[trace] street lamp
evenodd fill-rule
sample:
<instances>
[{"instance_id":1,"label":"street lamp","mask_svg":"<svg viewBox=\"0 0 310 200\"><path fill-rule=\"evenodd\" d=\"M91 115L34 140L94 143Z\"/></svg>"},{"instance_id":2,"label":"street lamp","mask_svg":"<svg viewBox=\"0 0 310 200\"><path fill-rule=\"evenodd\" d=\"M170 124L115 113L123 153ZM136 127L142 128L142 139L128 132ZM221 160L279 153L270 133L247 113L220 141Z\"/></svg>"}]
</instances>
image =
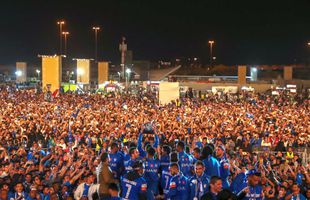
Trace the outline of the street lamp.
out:
<instances>
[{"instance_id":1,"label":"street lamp","mask_svg":"<svg viewBox=\"0 0 310 200\"><path fill-rule=\"evenodd\" d=\"M62 55L62 28L65 23L65 21L63 20L61 20L56 23L59 25L59 29L60 41L60 55Z\"/></svg>"},{"instance_id":2,"label":"street lamp","mask_svg":"<svg viewBox=\"0 0 310 200\"><path fill-rule=\"evenodd\" d=\"M15 75L18 77L22 76L22 71L18 70L15 72Z\"/></svg>"},{"instance_id":3,"label":"street lamp","mask_svg":"<svg viewBox=\"0 0 310 200\"><path fill-rule=\"evenodd\" d=\"M77 74L79 77L79 81L81 84L82 80L82 76L84 73L83 69L77 69Z\"/></svg>"},{"instance_id":4,"label":"street lamp","mask_svg":"<svg viewBox=\"0 0 310 200\"><path fill-rule=\"evenodd\" d=\"M128 81L130 81L130 76L131 70L132 69L128 68L126 70L127 75L126 78L126 88L128 88Z\"/></svg>"},{"instance_id":5,"label":"street lamp","mask_svg":"<svg viewBox=\"0 0 310 200\"><path fill-rule=\"evenodd\" d=\"M92 27L93 31L94 29L95 35L95 62L97 62L97 47L98 49L97 45L98 35L97 37L98 32L100 29L100 27L96 26Z\"/></svg>"},{"instance_id":6,"label":"street lamp","mask_svg":"<svg viewBox=\"0 0 310 200\"><path fill-rule=\"evenodd\" d=\"M117 73L119 77L119 82L121 82L121 74L122 73L118 72Z\"/></svg>"},{"instance_id":7,"label":"street lamp","mask_svg":"<svg viewBox=\"0 0 310 200\"><path fill-rule=\"evenodd\" d=\"M213 54L213 47L214 41L213 40L209 40L208 42L210 45L210 66L212 66Z\"/></svg>"},{"instance_id":8,"label":"street lamp","mask_svg":"<svg viewBox=\"0 0 310 200\"><path fill-rule=\"evenodd\" d=\"M37 77L39 81L40 71L41 70L36 69Z\"/></svg>"},{"instance_id":9,"label":"street lamp","mask_svg":"<svg viewBox=\"0 0 310 200\"><path fill-rule=\"evenodd\" d=\"M67 35L69 35L69 32L62 32L62 35L64 35L64 55L68 54L67 53Z\"/></svg>"}]
</instances>

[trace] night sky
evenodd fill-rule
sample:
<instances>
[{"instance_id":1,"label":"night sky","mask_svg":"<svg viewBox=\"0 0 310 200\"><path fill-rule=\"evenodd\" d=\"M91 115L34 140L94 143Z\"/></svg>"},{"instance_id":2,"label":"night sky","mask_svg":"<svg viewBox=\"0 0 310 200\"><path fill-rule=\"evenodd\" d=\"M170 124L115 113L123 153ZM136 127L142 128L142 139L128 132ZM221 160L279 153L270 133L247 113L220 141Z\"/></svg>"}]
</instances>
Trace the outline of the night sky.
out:
<instances>
[{"instance_id":1,"label":"night sky","mask_svg":"<svg viewBox=\"0 0 310 200\"><path fill-rule=\"evenodd\" d=\"M310 37L310 1L304 0L218 0L168 0L164 1L160 0L92 0L82 1L24 0L16 1L2 1L0 8L0 64L11 64L17 61L39 62L38 54L56 54L59 47L58 27L56 21L63 18L67 23L64 29L70 32L68 40L68 53L70 57L87 58L94 58L94 32L90 29L94 25L99 25L103 30L99 35L99 58L115 62L119 62L118 44L122 35L127 38L128 48L133 51L134 59L141 59L154 61L164 59L168 60L180 57L200 57L204 63L208 61L209 51L207 41L211 39L215 40L214 54L217 58L217 63L228 64L278 64L301 63L305 61L310 54L310 48L306 46Z\"/></svg>"}]
</instances>

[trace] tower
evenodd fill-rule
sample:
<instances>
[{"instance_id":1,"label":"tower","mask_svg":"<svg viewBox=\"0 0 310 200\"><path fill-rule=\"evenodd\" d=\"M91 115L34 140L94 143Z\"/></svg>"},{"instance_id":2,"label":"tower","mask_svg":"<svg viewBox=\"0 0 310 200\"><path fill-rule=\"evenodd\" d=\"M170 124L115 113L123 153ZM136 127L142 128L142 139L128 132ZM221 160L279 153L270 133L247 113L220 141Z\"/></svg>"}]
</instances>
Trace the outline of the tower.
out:
<instances>
[{"instance_id":1,"label":"tower","mask_svg":"<svg viewBox=\"0 0 310 200\"><path fill-rule=\"evenodd\" d=\"M122 37L122 41L119 45L119 49L121 53L121 75L124 79L125 75L125 60L127 49L126 38L124 37Z\"/></svg>"}]
</instances>

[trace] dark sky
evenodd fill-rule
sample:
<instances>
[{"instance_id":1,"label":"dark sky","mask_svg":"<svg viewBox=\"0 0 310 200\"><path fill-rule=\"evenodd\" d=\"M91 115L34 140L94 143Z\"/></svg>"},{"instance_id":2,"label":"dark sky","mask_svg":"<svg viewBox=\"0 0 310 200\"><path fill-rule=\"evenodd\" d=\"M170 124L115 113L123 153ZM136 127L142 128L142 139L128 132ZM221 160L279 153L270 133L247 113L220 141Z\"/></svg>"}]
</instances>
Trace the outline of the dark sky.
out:
<instances>
[{"instance_id":1,"label":"dark sky","mask_svg":"<svg viewBox=\"0 0 310 200\"><path fill-rule=\"evenodd\" d=\"M2 1L0 8L0 64L11 64L17 61L38 62L37 54L55 54L59 49L58 27L55 22L59 19L65 19L67 23L64 28L70 32L68 43L68 52L71 57L94 57L94 32L90 29L94 25L100 25L103 29L99 36L99 58L119 62L118 42L123 34L127 39L129 49L133 50L135 59L146 59L150 60L169 59L180 57L200 57L203 61L207 61L209 55L208 40L213 39L216 43L214 49L218 63L229 64L282 64L298 62L303 62L310 53L310 48L307 48L307 42L310 38L310 1L304 0L210 0L127 0L84 0L79 1L27 0L13 1Z\"/></svg>"}]
</instances>

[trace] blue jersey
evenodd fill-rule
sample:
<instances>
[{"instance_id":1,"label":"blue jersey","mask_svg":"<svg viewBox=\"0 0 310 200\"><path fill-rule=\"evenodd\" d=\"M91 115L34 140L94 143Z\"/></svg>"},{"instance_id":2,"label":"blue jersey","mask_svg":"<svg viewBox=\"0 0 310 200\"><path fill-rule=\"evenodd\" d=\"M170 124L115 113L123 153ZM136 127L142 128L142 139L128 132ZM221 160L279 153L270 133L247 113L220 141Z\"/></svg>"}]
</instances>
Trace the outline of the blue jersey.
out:
<instances>
[{"instance_id":1,"label":"blue jersey","mask_svg":"<svg viewBox=\"0 0 310 200\"><path fill-rule=\"evenodd\" d=\"M144 176L146 180L148 183L151 182L156 181L156 183L159 179L159 173L160 161L157 159L151 159L147 158L145 162L145 171Z\"/></svg>"},{"instance_id":2,"label":"blue jersey","mask_svg":"<svg viewBox=\"0 0 310 200\"><path fill-rule=\"evenodd\" d=\"M129 161L130 159L130 155L129 154L125 154L121 152L123 155L124 163Z\"/></svg>"},{"instance_id":3,"label":"blue jersey","mask_svg":"<svg viewBox=\"0 0 310 200\"><path fill-rule=\"evenodd\" d=\"M294 195L289 199L292 200L306 200L306 197L303 195L299 193L298 195Z\"/></svg>"},{"instance_id":4,"label":"blue jersey","mask_svg":"<svg viewBox=\"0 0 310 200\"><path fill-rule=\"evenodd\" d=\"M192 166L193 164L192 157L187 154L188 153L183 152L179 152L179 161L178 163L180 167L180 171L186 176L188 177L192 176Z\"/></svg>"},{"instance_id":5,"label":"blue jersey","mask_svg":"<svg viewBox=\"0 0 310 200\"><path fill-rule=\"evenodd\" d=\"M147 199L149 200L153 200L158 193L158 189L159 173L160 161L157 159L153 159L147 158L145 162L145 171L144 176L146 180L148 186L147 191Z\"/></svg>"},{"instance_id":6,"label":"blue jersey","mask_svg":"<svg viewBox=\"0 0 310 200\"><path fill-rule=\"evenodd\" d=\"M121 200L121 198L119 197L111 197L107 200Z\"/></svg>"},{"instance_id":7,"label":"blue jersey","mask_svg":"<svg viewBox=\"0 0 310 200\"><path fill-rule=\"evenodd\" d=\"M145 179L143 177L139 177L134 180L131 180L127 179L127 175L126 175L121 179L121 183L122 195L123 200L139 200L140 197L138 196L142 195L146 195L147 188L147 184Z\"/></svg>"},{"instance_id":8,"label":"blue jersey","mask_svg":"<svg viewBox=\"0 0 310 200\"><path fill-rule=\"evenodd\" d=\"M304 178L305 178L303 174L301 173L297 173L296 180L296 181L300 186L302 183Z\"/></svg>"},{"instance_id":9,"label":"blue jersey","mask_svg":"<svg viewBox=\"0 0 310 200\"><path fill-rule=\"evenodd\" d=\"M162 171L161 178L161 183L160 183L162 190L163 188L163 193L166 195L168 193L169 189L169 184L172 177L172 176L168 170L166 171Z\"/></svg>"},{"instance_id":10,"label":"blue jersey","mask_svg":"<svg viewBox=\"0 0 310 200\"><path fill-rule=\"evenodd\" d=\"M145 158L147 154L145 150L144 151L142 142L143 136L144 135L140 133L138 138L137 147L138 150L141 158ZM155 135L155 141L153 145L151 146L156 149L158 147L159 141L158 135Z\"/></svg>"},{"instance_id":11,"label":"blue jersey","mask_svg":"<svg viewBox=\"0 0 310 200\"><path fill-rule=\"evenodd\" d=\"M191 200L195 198L198 200L198 199L202 199L201 198L204 194L208 192L209 185L210 181L209 182L209 177L208 177L204 174L200 177L199 177L196 175L195 175L189 179L190 193L190 198Z\"/></svg>"},{"instance_id":12,"label":"blue jersey","mask_svg":"<svg viewBox=\"0 0 310 200\"><path fill-rule=\"evenodd\" d=\"M249 187L249 191L242 200L262 200L263 198L262 190L263 192L263 190L261 186L257 185L255 186L251 186Z\"/></svg>"},{"instance_id":13,"label":"blue jersey","mask_svg":"<svg viewBox=\"0 0 310 200\"><path fill-rule=\"evenodd\" d=\"M110 162L109 165L113 173L115 179L118 179L122 173L124 169L124 157L122 153L118 152L117 152L113 154L109 154L110 158Z\"/></svg>"},{"instance_id":14,"label":"blue jersey","mask_svg":"<svg viewBox=\"0 0 310 200\"><path fill-rule=\"evenodd\" d=\"M161 171L168 171L169 169L170 163L170 159L169 155L164 155L166 156L162 156L160 160L160 167Z\"/></svg>"},{"instance_id":15,"label":"blue jersey","mask_svg":"<svg viewBox=\"0 0 310 200\"><path fill-rule=\"evenodd\" d=\"M222 181L223 189L229 189L230 185L229 184L228 178L230 174L230 166L229 162L224 155L222 158L218 158L218 159L220 166L220 176Z\"/></svg>"},{"instance_id":16,"label":"blue jersey","mask_svg":"<svg viewBox=\"0 0 310 200\"><path fill-rule=\"evenodd\" d=\"M188 179L181 173L177 175L176 175L171 178L169 186L169 190L167 194L168 195L164 195L171 200L188 200L189 192L190 191L189 188Z\"/></svg>"},{"instance_id":17,"label":"blue jersey","mask_svg":"<svg viewBox=\"0 0 310 200\"><path fill-rule=\"evenodd\" d=\"M132 167L133 165L138 159L133 160L131 159L128 161L124 162L125 171L125 175L126 174L132 171Z\"/></svg>"},{"instance_id":18,"label":"blue jersey","mask_svg":"<svg viewBox=\"0 0 310 200\"><path fill-rule=\"evenodd\" d=\"M215 176L219 176L220 178L220 165L218 161L212 156L209 156L209 157L203 160L203 162L205 166L205 174L209 177Z\"/></svg>"},{"instance_id":19,"label":"blue jersey","mask_svg":"<svg viewBox=\"0 0 310 200\"><path fill-rule=\"evenodd\" d=\"M9 200L13 200L17 199L26 200L28 198L28 194L24 192L23 192L20 194L19 194L15 192L13 193L9 192L8 194L8 198Z\"/></svg>"},{"instance_id":20,"label":"blue jersey","mask_svg":"<svg viewBox=\"0 0 310 200\"><path fill-rule=\"evenodd\" d=\"M243 190L247 185L247 181L246 174L243 172L239 173L233 180L231 186L231 191L236 194L237 194Z\"/></svg>"}]
</instances>

